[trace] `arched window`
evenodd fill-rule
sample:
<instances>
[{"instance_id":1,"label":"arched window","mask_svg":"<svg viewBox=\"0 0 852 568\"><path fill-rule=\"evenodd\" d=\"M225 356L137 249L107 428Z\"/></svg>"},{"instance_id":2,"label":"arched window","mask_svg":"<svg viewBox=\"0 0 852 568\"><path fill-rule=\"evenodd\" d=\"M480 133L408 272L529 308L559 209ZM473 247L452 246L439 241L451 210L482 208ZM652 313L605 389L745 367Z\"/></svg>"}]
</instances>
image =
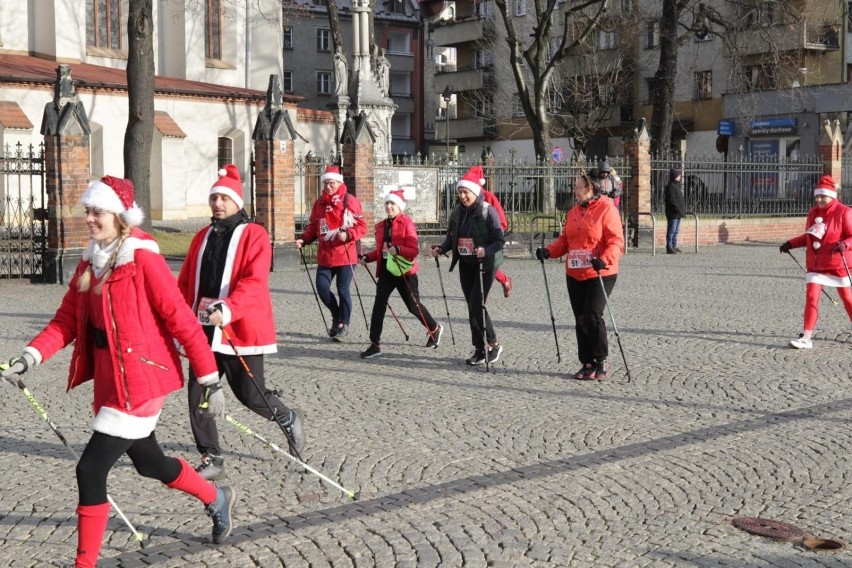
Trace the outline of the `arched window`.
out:
<instances>
[{"instance_id":1,"label":"arched window","mask_svg":"<svg viewBox=\"0 0 852 568\"><path fill-rule=\"evenodd\" d=\"M218 137L217 164L218 169L222 169L225 165L234 163L233 148L233 139L229 137Z\"/></svg>"},{"instance_id":2,"label":"arched window","mask_svg":"<svg viewBox=\"0 0 852 568\"><path fill-rule=\"evenodd\" d=\"M117 50L121 50L121 38L122 34L120 0L86 0L86 31L87 45L100 48Z\"/></svg>"}]
</instances>

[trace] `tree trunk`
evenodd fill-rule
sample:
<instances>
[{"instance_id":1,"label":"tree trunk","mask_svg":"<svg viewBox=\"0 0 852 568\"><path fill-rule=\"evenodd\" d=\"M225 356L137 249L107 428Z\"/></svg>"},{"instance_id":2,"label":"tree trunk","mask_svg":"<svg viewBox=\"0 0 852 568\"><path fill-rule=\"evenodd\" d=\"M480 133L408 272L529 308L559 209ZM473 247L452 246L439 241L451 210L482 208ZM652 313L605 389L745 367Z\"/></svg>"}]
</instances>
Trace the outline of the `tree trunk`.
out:
<instances>
[{"instance_id":1,"label":"tree trunk","mask_svg":"<svg viewBox=\"0 0 852 568\"><path fill-rule=\"evenodd\" d=\"M678 24L681 14L676 0L663 0L663 6L662 17L660 21L660 57L658 67L654 77L653 98L653 109L651 131L651 144L652 152L668 151L671 144L671 128L673 121L675 88L677 77L678 47Z\"/></svg>"},{"instance_id":2,"label":"tree trunk","mask_svg":"<svg viewBox=\"0 0 852 568\"><path fill-rule=\"evenodd\" d=\"M154 118L154 66L152 0L130 0L127 29L128 33L128 59L126 72L127 78L129 111L124 143L124 177L132 179L136 192L136 202L145 213L145 221L142 226L146 231L151 229L151 211L150 166L152 149Z\"/></svg>"},{"instance_id":3,"label":"tree trunk","mask_svg":"<svg viewBox=\"0 0 852 568\"><path fill-rule=\"evenodd\" d=\"M530 122L533 137L534 149L537 162L543 165L552 163L550 158L551 154L551 139L548 120L542 120L538 116L539 120ZM540 178L539 191L540 195L541 211L548 214L556 212L556 201L555 186L553 182L552 175L545 175Z\"/></svg>"}]
</instances>

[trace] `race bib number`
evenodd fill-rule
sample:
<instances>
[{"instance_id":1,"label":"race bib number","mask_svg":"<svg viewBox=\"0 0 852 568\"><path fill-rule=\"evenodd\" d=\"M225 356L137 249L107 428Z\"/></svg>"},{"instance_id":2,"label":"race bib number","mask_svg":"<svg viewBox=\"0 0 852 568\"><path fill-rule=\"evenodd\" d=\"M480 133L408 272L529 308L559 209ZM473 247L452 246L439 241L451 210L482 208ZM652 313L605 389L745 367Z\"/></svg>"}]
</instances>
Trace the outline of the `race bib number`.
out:
<instances>
[{"instance_id":1,"label":"race bib number","mask_svg":"<svg viewBox=\"0 0 852 568\"><path fill-rule=\"evenodd\" d=\"M328 233L329 229L327 222L325 218L321 218L319 221L319 231L321 235L326 235L324 234Z\"/></svg>"},{"instance_id":2,"label":"race bib number","mask_svg":"<svg viewBox=\"0 0 852 568\"><path fill-rule=\"evenodd\" d=\"M593 255L592 251L588 250L570 250L567 255L567 267L573 269L590 268Z\"/></svg>"},{"instance_id":3,"label":"race bib number","mask_svg":"<svg viewBox=\"0 0 852 568\"><path fill-rule=\"evenodd\" d=\"M457 242L457 248L460 256L469 256L474 255L475 251L475 247L474 243L473 238L469 237L465 237L463 238L459 238Z\"/></svg>"},{"instance_id":4,"label":"race bib number","mask_svg":"<svg viewBox=\"0 0 852 568\"><path fill-rule=\"evenodd\" d=\"M214 298L202 297L199 301L197 311L197 316L198 320L201 325L213 325L210 323L209 316L207 310L212 304L218 300Z\"/></svg>"},{"instance_id":5,"label":"race bib number","mask_svg":"<svg viewBox=\"0 0 852 568\"><path fill-rule=\"evenodd\" d=\"M822 239L826 232L827 228L826 224L822 220L821 218L817 218L814 224L806 230L806 233L811 235L818 239Z\"/></svg>"}]
</instances>

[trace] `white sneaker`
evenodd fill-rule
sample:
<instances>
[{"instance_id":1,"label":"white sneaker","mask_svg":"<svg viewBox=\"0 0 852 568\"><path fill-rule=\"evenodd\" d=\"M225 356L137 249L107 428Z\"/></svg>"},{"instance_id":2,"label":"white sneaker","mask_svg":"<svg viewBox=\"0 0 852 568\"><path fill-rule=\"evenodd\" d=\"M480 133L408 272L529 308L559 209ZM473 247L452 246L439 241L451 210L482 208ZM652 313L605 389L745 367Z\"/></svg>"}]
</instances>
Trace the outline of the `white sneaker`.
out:
<instances>
[{"instance_id":1,"label":"white sneaker","mask_svg":"<svg viewBox=\"0 0 852 568\"><path fill-rule=\"evenodd\" d=\"M809 349L813 348L813 344L812 340L807 338L802 334L800 334L799 338L789 341L790 346L796 349Z\"/></svg>"}]
</instances>

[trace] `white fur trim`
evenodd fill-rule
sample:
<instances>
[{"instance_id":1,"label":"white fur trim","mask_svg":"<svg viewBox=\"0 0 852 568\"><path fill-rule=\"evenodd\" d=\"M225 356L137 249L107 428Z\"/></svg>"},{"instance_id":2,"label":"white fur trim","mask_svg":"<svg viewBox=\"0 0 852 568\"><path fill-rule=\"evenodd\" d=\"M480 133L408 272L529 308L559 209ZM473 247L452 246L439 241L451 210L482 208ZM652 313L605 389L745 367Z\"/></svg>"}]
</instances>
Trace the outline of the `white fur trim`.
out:
<instances>
[{"instance_id":1,"label":"white fur trim","mask_svg":"<svg viewBox=\"0 0 852 568\"><path fill-rule=\"evenodd\" d=\"M28 346L24 348L23 353L28 353L33 357L36 366L43 362L43 357L39 350L34 347Z\"/></svg>"},{"instance_id":2,"label":"white fur trim","mask_svg":"<svg viewBox=\"0 0 852 568\"><path fill-rule=\"evenodd\" d=\"M327 172L322 174L321 179L320 178L321 183L327 180L332 180L337 181L342 184L345 180L341 174L331 172Z\"/></svg>"},{"instance_id":3,"label":"white fur trim","mask_svg":"<svg viewBox=\"0 0 852 568\"><path fill-rule=\"evenodd\" d=\"M101 209L116 214L121 214L125 212L125 208L117 194L111 187L99 180L95 180L90 183L81 199L81 204L85 207L92 207Z\"/></svg>"},{"instance_id":4,"label":"white fur trim","mask_svg":"<svg viewBox=\"0 0 852 568\"><path fill-rule=\"evenodd\" d=\"M399 207L400 211L404 211L406 206L406 202L397 195L393 193L388 193L383 201L388 202L393 202Z\"/></svg>"},{"instance_id":5,"label":"white fur trim","mask_svg":"<svg viewBox=\"0 0 852 568\"><path fill-rule=\"evenodd\" d=\"M136 250L147 250L159 254L160 250L156 241L152 239L142 239L135 237L128 237L122 244L116 259L116 266L118 266L133 261ZM83 252L82 259L88 262L92 260L97 243L90 240L88 246Z\"/></svg>"},{"instance_id":6,"label":"white fur trim","mask_svg":"<svg viewBox=\"0 0 852 568\"><path fill-rule=\"evenodd\" d=\"M826 188L818 188L814 190L814 196L820 195L824 195L836 199L837 197L837 192Z\"/></svg>"},{"instance_id":7,"label":"white fur trim","mask_svg":"<svg viewBox=\"0 0 852 568\"><path fill-rule=\"evenodd\" d=\"M476 183L463 179L458 181L457 188L463 187L471 191L474 195L479 196L481 192L482 187Z\"/></svg>"},{"instance_id":8,"label":"white fur trim","mask_svg":"<svg viewBox=\"0 0 852 568\"><path fill-rule=\"evenodd\" d=\"M836 287L834 288L848 287L852 284L848 276L839 277L820 273L808 272L806 275L806 283L811 284L819 284L823 286Z\"/></svg>"},{"instance_id":9,"label":"white fur trim","mask_svg":"<svg viewBox=\"0 0 852 568\"><path fill-rule=\"evenodd\" d=\"M133 227L141 225L145 218L144 213L134 200L133 206L131 208L120 214L128 226Z\"/></svg>"},{"instance_id":10,"label":"white fur trim","mask_svg":"<svg viewBox=\"0 0 852 568\"><path fill-rule=\"evenodd\" d=\"M134 440L147 438L156 427L160 412L153 416L143 417L129 415L114 408L102 406L89 425L94 431L120 438Z\"/></svg>"},{"instance_id":11,"label":"white fur trim","mask_svg":"<svg viewBox=\"0 0 852 568\"><path fill-rule=\"evenodd\" d=\"M228 187L224 186L213 186L210 191L209 195L217 194L222 194L226 195L232 199L242 209L244 205L244 199L232 189Z\"/></svg>"}]
</instances>

